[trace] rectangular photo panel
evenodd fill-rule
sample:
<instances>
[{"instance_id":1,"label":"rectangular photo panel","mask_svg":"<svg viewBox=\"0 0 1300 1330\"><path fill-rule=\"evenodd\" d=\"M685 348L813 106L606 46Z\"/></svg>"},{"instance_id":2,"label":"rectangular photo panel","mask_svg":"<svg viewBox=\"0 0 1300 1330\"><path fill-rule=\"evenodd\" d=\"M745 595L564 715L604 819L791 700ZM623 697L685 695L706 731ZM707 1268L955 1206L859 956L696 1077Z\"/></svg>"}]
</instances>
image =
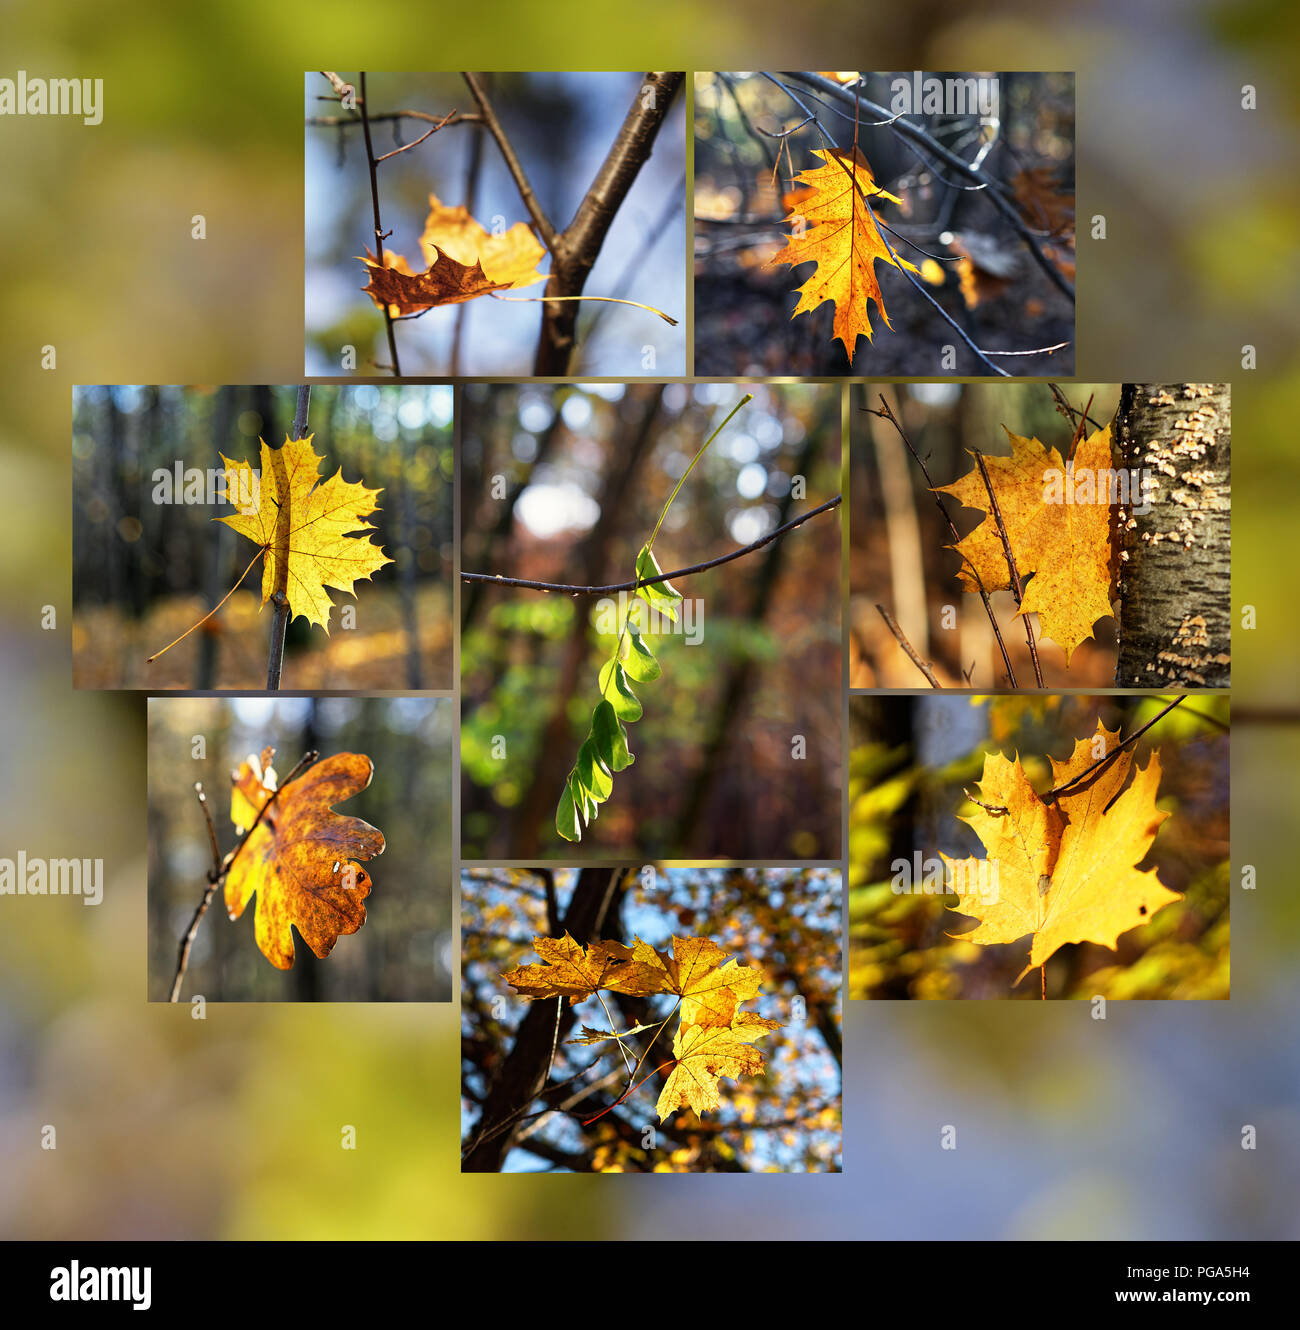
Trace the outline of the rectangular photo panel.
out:
<instances>
[{"instance_id":1,"label":"rectangular photo panel","mask_svg":"<svg viewBox=\"0 0 1300 1330\"><path fill-rule=\"evenodd\" d=\"M73 680L80 689L247 691L260 689L450 690L453 680L453 395L450 386L182 387L104 385L73 389Z\"/></svg>"},{"instance_id":2,"label":"rectangular photo panel","mask_svg":"<svg viewBox=\"0 0 1300 1330\"><path fill-rule=\"evenodd\" d=\"M463 1172L778 1172L839 1172L841 1165L841 878L839 868L648 865L640 867L471 867L461 872Z\"/></svg>"},{"instance_id":3,"label":"rectangular photo panel","mask_svg":"<svg viewBox=\"0 0 1300 1330\"><path fill-rule=\"evenodd\" d=\"M1073 374L1075 338L1075 82L1073 73L783 72L697 73L694 77L695 373L701 376L789 375L974 376Z\"/></svg>"},{"instance_id":4,"label":"rectangular photo panel","mask_svg":"<svg viewBox=\"0 0 1300 1330\"><path fill-rule=\"evenodd\" d=\"M1231 668L1231 394L1227 384L962 384L854 385L850 390L850 686L854 688L1228 688Z\"/></svg>"},{"instance_id":5,"label":"rectangular photo panel","mask_svg":"<svg viewBox=\"0 0 1300 1330\"><path fill-rule=\"evenodd\" d=\"M1227 694L972 696L863 694L850 698L849 997L861 999L1225 999L1229 997L1229 702Z\"/></svg>"},{"instance_id":6,"label":"rectangular photo panel","mask_svg":"<svg viewBox=\"0 0 1300 1330\"><path fill-rule=\"evenodd\" d=\"M306 371L309 376L675 376L687 374L685 73L679 72L404 73L309 71L305 83Z\"/></svg>"},{"instance_id":7,"label":"rectangular photo panel","mask_svg":"<svg viewBox=\"0 0 1300 1330\"><path fill-rule=\"evenodd\" d=\"M840 858L842 829L841 390L838 385L605 385L466 385L461 400L462 468L462 855L467 859L530 861L542 856L600 855L809 861Z\"/></svg>"},{"instance_id":8,"label":"rectangular photo panel","mask_svg":"<svg viewBox=\"0 0 1300 1330\"><path fill-rule=\"evenodd\" d=\"M455 704L448 698L262 698L151 698L149 704L148 956L150 1000L179 1002L448 1002L451 998L454 938L451 804Z\"/></svg>"}]
</instances>

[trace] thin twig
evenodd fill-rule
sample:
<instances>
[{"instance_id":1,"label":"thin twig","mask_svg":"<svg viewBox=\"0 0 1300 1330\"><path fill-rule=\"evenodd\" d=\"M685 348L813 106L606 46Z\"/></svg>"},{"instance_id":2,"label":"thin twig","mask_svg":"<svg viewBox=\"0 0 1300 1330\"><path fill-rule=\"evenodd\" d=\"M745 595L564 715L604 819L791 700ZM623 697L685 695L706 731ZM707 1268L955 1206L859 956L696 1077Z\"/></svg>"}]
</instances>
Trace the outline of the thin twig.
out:
<instances>
[{"instance_id":1,"label":"thin twig","mask_svg":"<svg viewBox=\"0 0 1300 1330\"><path fill-rule=\"evenodd\" d=\"M1023 605L1023 586L1000 509L982 453L977 448L973 453L989 497L995 522L1002 544L1009 573L1009 579L1018 609ZM1037 686L1042 689L1044 682L1031 622L1028 614L1022 614L1028 646Z\"/></svg>"},{"instance_id":2,"label":"thin twig","mask_svg":"<svg viewBox=\"0 0 1300 1330\"><path fill-rule=\"evenodd\" d=\"M600 586L590 586L554 583L525 579L510 578L500 575L466 572L461 573L462 581L481 582L513 587L574 595L602 595L634 591L646 586L692 575L721 565L745 556L763 547L812 518L838 506L842 500L842 495L836 495L833 499L801 515L750 544L713 559L644 579Z\"/></svg>"},{"instance_id":3,"label":"thin twig","mask_svg":"<svg viewBox=\"0 0 1300 1330\"><path fill-rule=\"evenodd\" d=\"M511 145L500 124L482 86L474 73L463 71L462 76L477 104L484 124L495 140L527 211L548 251L553 253L556 239L555 229L543 210Z\"/></svg>"},{"instance_id":4,"label":"thin twig","mask_svg":"<svg viewBox=\"0 0 1300 1330\"><path fill-rule=\"evenodd\" d=\"M457 114L453 109L447 116L436 122L419 138L409 143L403 144L375 159L375 166L404 152L417 147L435 133L450 123Z\"/></svg>"},{"instance_id":5,"label":"thin twig","mask_svg":"<svg viewBox=\"0 0 1300 1330\"><path fill-rule=\"evenodd\" d=\"M208 883L189 925L180 942L177 967L169 995L169 1002L174 1003L179 1000L180 990L187 967L193 943L199 926L208 908L219 880L220 870L220 854L213 823L202 784L196 781L195 791L207 823L213 856L213 866L208 875Z\"/></svg>"},{"instance_id":6,"label":"thin twig","mask_svg":"<svg viewBox=\"0 0 1300 1330\"><path fill-rule=\"evenodd\" d=\"M922 459L882 394L879 394L882 410L876 411L868 407L861 408L872 414L889 421L899 434L919 468L942 516L952 535L955 543L959 543L961 538ZM969 568L992 628L1005 665L1009 682L1013 688L1018 686L1008 652L988 595L978 572L968 560L963 560Z\"/></svg>"},{"instance_id":7,"label":"thin twig","mask_svg":"<svg viewBox=\"0 0 1300 1330\"><path fill-rule=\"evenodd\" d=\"M383 230L382 226L377 173L377 161L374 153L366 95L366 74L363 70L360 74L361 94L359 103L360 107L369 174L375 239L375 257L380 267L384 267L384 241L390 233ZM382 307L393 376L398 377L401 373L390 307L385 300Z\"/></svg>"},{"instance_id":8,"label":"thin twig","mask_svg":"<svg viewBox=\"0 0 1300 1330\"><path fill-rule=\"evenodd\" d=\"M1093 763L1079 775L1050 790L1041 797L1044 803L1057 800L1062 795L1091 777L1113 761L1126 748L1133 743L1186 699L1187 694L1178 697L1164 708L1153 718L1119 743L1108 753Z\"/></svg>"},{"instance_id":9,"label":"thin twig","mask_svg":"<svg viewBox=\"0 0 1300 1330\"><path fill-rule=\"evenodd\" d=\"M877 610L904 651L934 689L940 689L942 686L929 665L918 654L907 639L892 614L881 603L876 603Z\"/></svg>"}]
</instances>

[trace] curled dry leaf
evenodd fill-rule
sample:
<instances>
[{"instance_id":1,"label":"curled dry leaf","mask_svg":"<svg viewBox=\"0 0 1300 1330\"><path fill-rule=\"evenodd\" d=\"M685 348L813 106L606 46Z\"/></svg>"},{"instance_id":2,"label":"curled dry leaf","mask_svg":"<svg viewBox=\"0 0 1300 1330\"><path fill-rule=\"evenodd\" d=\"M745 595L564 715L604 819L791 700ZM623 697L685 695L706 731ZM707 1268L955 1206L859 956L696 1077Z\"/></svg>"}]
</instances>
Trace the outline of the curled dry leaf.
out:
<instances>
[{"instance_id":1,"label":"curled dry leaf","mask_svg":"<svg viewBox=\"0 0 1300 1330\"><path fill-rule=\"evenodd\" d=\"M271 764L275 749L268 748L244 761L232 781L231 818L241 833L255 828L233 861L225 880L225 900L230 919L239 919L253 894L257 895L255 934L259 949L277 969L290 969L296 953L291 929L296 928L318 958L327 958L340 935L355 933L366 921L365 899L371 891L371 878L357 862L380 855L385 847L384 834L364 820L335 813L331 808L367 788L374 772L369 756L344 752L322 759L291 782L257 822L257 817L276 791L276 776Z\"/></svg>"},{"instance_id":2,"label":"curled dry leaf","mask_svg":"<svg viewBox=\"0 0 1300 1330\"><path fill-rule=\"evenodd\" d=\"M325 590L326 585L355 595L354 584L392 561L366 536L374 527L366 518L378 508L374 498L382 491L342 480L342 469L323 482L318 479L321 457L314 452L311 435L272 449L260 440L260 478L245 461L235 462L223 456L227 494L235 497L237 513L218 519L265 550L261 600L264 605L278 589L286 595L293 613L327 629L333 602Z\"/></svg>"},{"instance_id":3,"label":"curled dry leaf","mask_svg":"<svg viewBox=\"0 0 1300 1330\"><path fill-rule=\"evenodd\" d=\"M381 309L387 304L390 315L397 318L444 305L462 303L494 291L529 286L545 279L536 269L546 252L528 226L519 221L501 234L489 233L463 205L447 206L430 193L430 210L420 242L427 270L415 274L404 256L385 249L382 262L368 249L361 261L366 267L370 281L364 289Z\"/></svg>"},{"instance_id":4,"label":"curled dry leaf","mask_svg":"<svg viewBox=\"0 0 1300 1330\"><path fill-rule=\"evenodd\" d=\"M1161 884L1155 869L1137 870L1168 815L1155 807L1161 771L1157 752L1125 788L1135 757L1128 748L1049 802L1034 791L1020 763L995 752L987 755L980 785L980 800L1001 813L978 807L966 820L984 844L988 858L957 860L942 856L950 871L950 888L960 899L955 909L980 921L976 930L953 936L982 945L1008 943L1032 934L1030 958L1017 983L1066 943L1089 941L1114 949L1119 935L1148 921L1159 910L1182 897ZM1052 761L1053 789L1063 787L1092 769L1103 746L1106 755L1118 748L1119 731L1108 731L1099 721L1094 738L1078 740L1067 762Z\"/></svg>"}]
</instances>

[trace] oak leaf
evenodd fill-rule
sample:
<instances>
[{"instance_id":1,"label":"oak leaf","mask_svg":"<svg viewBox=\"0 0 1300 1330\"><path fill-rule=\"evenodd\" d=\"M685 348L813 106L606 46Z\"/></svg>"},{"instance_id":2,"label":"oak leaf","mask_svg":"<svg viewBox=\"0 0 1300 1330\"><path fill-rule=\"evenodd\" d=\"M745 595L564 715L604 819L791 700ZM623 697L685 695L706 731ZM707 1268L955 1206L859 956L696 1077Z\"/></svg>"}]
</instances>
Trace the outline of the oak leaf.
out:
<instances>
[{"instance_id":1,"label":"oak leaf","mask_svg":"<svg viewBox=\"0 0 1300 1330\"><path fill-rule=\"evenodd\" d=\"M1111 592L1114 573L1110 481L1114 476L1109 425L1081 441L1069 470L1057 449L1007 431L1012 451L1009 457L984 455L984 461L1025 593L1018 614L1038 613L1041 632L1062 646L1067 666L1073 650L1092 634L1095 622L1111 614ZM962 506L985 511L985 519L953 547L965 562L957 575L967 591L1008 589L1011 585L1005 552L986 486L977 466L956 482L935 489L953 495Z\"/></svg>"},{"instance_id":2,"label":"oak leaf","mask_svg":"<svg viewBox=\"0 0 1300 1330\"><path fill-rule=\"evenodd\" d=\"M794 265L816 261L816 271L799 290L800 298L791 318L816 309L827 300L835 302L834 337L842 342L851 363L859 335L872 339L867 303L874 300L887 327L891 327L874 268L875 261L916 272L916 266L889 251L866 200L887 200L897 203L901 200L876 185L869 165L857 148L813 151L826 164L800 173L795 179L809 191L785 220L793 228L785 247L774 256L769 265Z\"/></svg>"},{"instance_id":3,"label":"oak leaf","mask_svg":"<svg viewBox=\"0 0 1300 1330\"><path fill-rule=\"evenodd\" d=\"M278 589L286 595L293 614L321 625L327 633L332 601L325 589L327 585L355 595L354 584L392 561L364 535L374 529L366 517L377 509L375 498L381 491L343 480L341 469L325 481L318 480L321 457L313 451L311 435L272 449L260 439L260 478L245 461L235 462L223 456L227 495L236 496L237 513L219 519L264 549L262 603L266 603Z\"/></svg>"},{"instance_id":4,"label":"oak leaf","mask_svg":"<svg viewBox=\"0 0 1300 1330\"><path fill-rule=\"evenodd\" d=\"M447 206L430 193L430 210L420 242L427 270L415 274L404 256L385 249L381 261L368 249L360 260L366 268L370 279L364 290L382 308L386 305L393 318L418 313L440 306L462 303L495 291L532 285L545 279L536 269L546 251L526 224L518 222L501 234L489 233L463 205Z\"/></svg>"},{"instance_id":5,"label":"oak leaf","mask_svg":"<svg viewBox=\"0 0 1300 1330\"><path fill-rule=\"evenodd\" d=\"M1155 805L1161 772L1158 753L1153 752L1145 768L1137 768L1129 787L1123 788L1135 766L1132 748L1117 751L1120 735L1099 723L1092 739L1078 740L1067 762L1051 761L1055 796L1038 796L1019 762L998 753L987 754L980 784L980 803L966 820L986 848L987 860L943 858L950 871L949 889L959 897L955 909L980 921L973 931L953 936L982 945L1008 943L1032 934L1029 961L1016 983L1067 943L1090 941L1114 950L1119 935L1148 921L1158 910L1182 897L1161 884L1155 869L1137 870L1168 815Z\"/></svg>"},{"instance_id":6,"label":"oak leaf","mask_svg":"<svg viewBox=\"0 0 1300 1330\"><path fill-rule=\"evenodd\" d=\"M327 958L340 935L355 933L366 921L365 899L371 891L371 878L358 862L381 854L386 844L382 832L361 819L337 814L331 808L367 788L374 772L370 758L362 754L338 753L315 763L276 796L276 776L271 763L275 750L269 747L244 761L232 781L231 818L241 833L253 829L226 873L225 900L230 919L238 919L256 893L255 936L259 949L277 969L290 969L294 960L294 927L318 958Z\"/></svg>"},{"instance_id":7,"label":"oak leaf","mask_svg":"<svg viewBox=\"0 0 1300 1330\"><path fill-rule=\"evenodd\" d=\"M720 1107L718 1086L721 1076L736 1079L743 1075L755 1075L764 1068L763 1054L753 1046L753 1042L779 1026L779 1022L740 1011L728 1025L681 1024L673 1040L674 1065L661 1091L656 1108L660 1122L682 1107L688 1107L699 1113Z\"/></svg>"}]
</instances>

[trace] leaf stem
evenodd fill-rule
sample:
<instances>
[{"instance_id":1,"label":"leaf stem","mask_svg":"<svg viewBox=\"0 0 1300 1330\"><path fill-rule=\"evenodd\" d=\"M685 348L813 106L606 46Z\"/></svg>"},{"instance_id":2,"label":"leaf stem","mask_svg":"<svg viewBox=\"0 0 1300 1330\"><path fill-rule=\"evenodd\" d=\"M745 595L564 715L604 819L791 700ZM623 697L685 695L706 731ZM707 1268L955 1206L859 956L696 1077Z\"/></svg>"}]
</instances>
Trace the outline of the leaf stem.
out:
<instances>
[{"instance_id":1,"label":"leaf stem","mask_svg":"<svg viewBox=\"0 0 1300 1330\"><path fill-rule=\"evenodd\" d=\"M265 548L259 548L250 562L235 583L226 594L210 611L177 638L160 650L147 658L146 663L151 663L180 642L218 612L244 580L255 564L266 552Z\"/></svg>"}]
</instances>

